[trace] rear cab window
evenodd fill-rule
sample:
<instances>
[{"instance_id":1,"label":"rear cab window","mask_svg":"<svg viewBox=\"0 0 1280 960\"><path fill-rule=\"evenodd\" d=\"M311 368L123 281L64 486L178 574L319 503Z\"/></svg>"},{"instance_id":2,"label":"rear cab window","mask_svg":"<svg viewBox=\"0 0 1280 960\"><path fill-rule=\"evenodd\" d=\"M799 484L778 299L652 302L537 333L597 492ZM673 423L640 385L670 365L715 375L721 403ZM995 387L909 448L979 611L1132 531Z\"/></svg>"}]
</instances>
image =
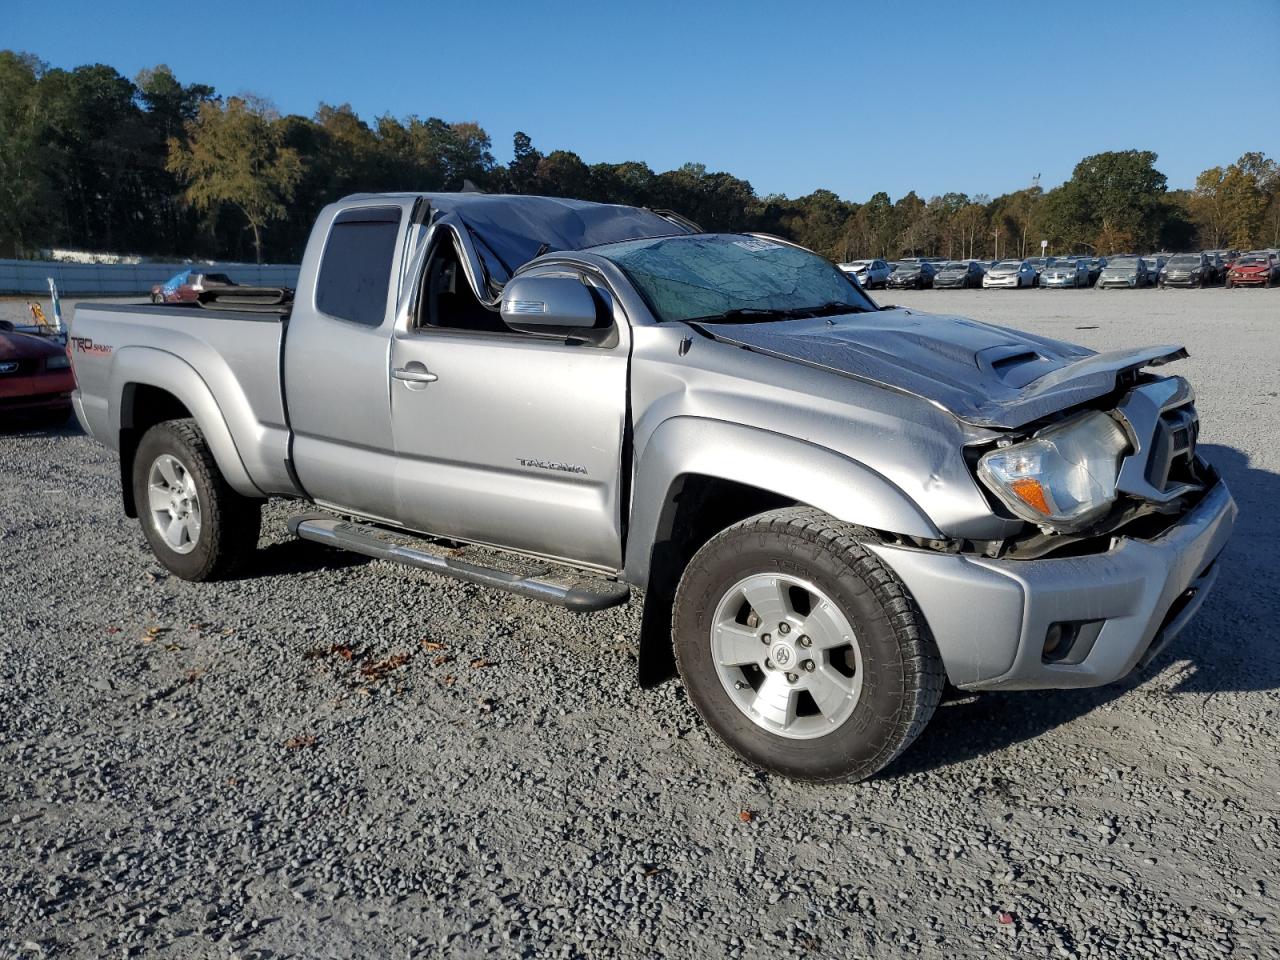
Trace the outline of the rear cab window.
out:
<instances>
[{"instance_id":1,"label":"rear cab window","mask_svg":"<svg viewBox=\"0 0 1280 960\"><path fill-rule=\"evenodd\" d=\"M402 209L394 206L350 208L335 218L325 245L316 283L316 308L329 316L367 326L378 327L385 319Z\"/></svg>"}]
</instances>

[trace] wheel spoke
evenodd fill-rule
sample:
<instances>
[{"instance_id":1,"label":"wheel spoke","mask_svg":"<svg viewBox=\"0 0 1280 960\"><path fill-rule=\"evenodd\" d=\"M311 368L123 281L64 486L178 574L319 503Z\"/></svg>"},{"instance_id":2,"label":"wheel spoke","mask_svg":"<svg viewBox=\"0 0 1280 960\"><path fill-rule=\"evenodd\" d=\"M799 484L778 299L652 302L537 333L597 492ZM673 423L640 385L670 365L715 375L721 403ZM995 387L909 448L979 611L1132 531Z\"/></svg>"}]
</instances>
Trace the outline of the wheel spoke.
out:
<instances>
[{"instance_id":1,"label":"wheel spoke","mask_svg":"<svg viewBox=\"0 0 1280 960\"><path fill-rule=\"evenodd\" d=\"M168 490L161 486L153 484L148 484L148 503L151 510L155 512L167 512L170 507L170 496Z\"/></svg>"},{"instance_id":2,"label":"wheel spoke","mask_svg":"<svg viewBox=\"0 0 1280 960\"><path fill-rule=\"evenodd\" d=\"M162 475L165 481L172 490L181 490L181 485L177 469L175 470L176 460L166 455L161 457L156 461L155 465Z\"/></svg>"},{"instance_id":3,"label":"wheel spoke","mask_svg":"<svg viewBox=\"0 0 1280 960\"><path fill-rule=\"evenodd\" d=\"M176 517L171 519L165 529L164 535L166 540L172 547L177 548L183 546L183 534L185 527L185 520Z\"/></svg>"},{"instance_id":4,"label":"wheel spoke","mask_svg":"<svg viewBox=\"0 0 1280 960\"><path fill-rule=\"evenodd\" d=\"M733 622L715 624L714 630L714 649L718 663L724 666L738 666L759 662L765 653L765 649L754 631Z\"/></svg>"},{"instance_id":5,"label":"wheel spoke","mask_svg":"<svg viewBox=\"0 0 1280 960\"><path fill-rule=\"evenodd\" d=\"M782 675L775 673L770 673L758 689L754 706L758 713L767 720L784 730L790 728L796 719L798 689L786 681Z\"/></svg>"},{"instance_id":6,"label":"wheel spoke","mask_svg":"<svg viewBox=\"0 0 1280 960\"><path fill-rule=\"evenodd\" d=\"M787 618L791 612L791 607L787 593L787 585L778 578L767 575L751 578L742 588L743 595L764 624L772 626Z\"/></svg>"},{"instance_id":7,"label":"wheel spoke","mask_svg":"<svg viewBox=\"0 0 1280 960\"><path fill-rule=\"evenodd\" d=\"M852 681L840 674L828 665L824 665L808 676L807 689L825 718L836 714L852 694Z\"/></svg>"},{"instance_id":8,"label":"wheel spoke","mask_svg":"<svg viewBox=\"0 0 1280 960\"><path fill-rule=\"evenodd\" d=\"M803 628L812 641L816 649L823 650L845 645L853 642L852 630L845 619L833 605L825 601L821 601L811 611L806 620Z\"/></svg>"}]
</instances>

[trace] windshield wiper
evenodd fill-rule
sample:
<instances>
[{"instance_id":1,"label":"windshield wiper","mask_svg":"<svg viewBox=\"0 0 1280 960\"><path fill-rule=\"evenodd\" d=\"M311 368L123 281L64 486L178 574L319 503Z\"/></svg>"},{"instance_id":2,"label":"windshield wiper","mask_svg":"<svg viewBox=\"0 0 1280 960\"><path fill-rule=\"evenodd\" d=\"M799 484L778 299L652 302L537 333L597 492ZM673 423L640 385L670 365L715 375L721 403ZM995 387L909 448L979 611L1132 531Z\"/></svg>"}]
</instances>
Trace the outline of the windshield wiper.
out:
<instances>
[{"instance_id":1,"label":"windshield wiper","mask_svg":"<svg viewBox=\"0 0 1280 960\"><path fill-rule=\"evenodd\" d=\"M690 318L687 322L761 322L791 318L790 311L781 309L751 308L736 308L721 313L699 317Z\"/></svg>"},{"instance_id":2,"label":"windshield wiper","mask_svg":"<svg viewBox=\"0 0 1280 960\"><path fill-rule=\"evenodd\" d=\"M742 322L767 322L781 320L809 318L847 313L859 313L872 312L869 308L856 304L839 301L830 301L823 304L805 307L782 309L752 308L737 308L718 314L701 317L691 318L689 322L725 323Z\"/></svg>"},{"instance_id":3,"label":"windshield wiper","mask_svg":"<svg viewBox=\"0 0 1280 960\"><path fill-rule=\"evenodd\" d=\"M798 317L813 317L828 316L846 313L859 313L872 312L869 308L858 304L852 304L841 301L828 301L829 302L814 307L798 308L789 311L790 315Z\"/></svg>"}]
</instances>

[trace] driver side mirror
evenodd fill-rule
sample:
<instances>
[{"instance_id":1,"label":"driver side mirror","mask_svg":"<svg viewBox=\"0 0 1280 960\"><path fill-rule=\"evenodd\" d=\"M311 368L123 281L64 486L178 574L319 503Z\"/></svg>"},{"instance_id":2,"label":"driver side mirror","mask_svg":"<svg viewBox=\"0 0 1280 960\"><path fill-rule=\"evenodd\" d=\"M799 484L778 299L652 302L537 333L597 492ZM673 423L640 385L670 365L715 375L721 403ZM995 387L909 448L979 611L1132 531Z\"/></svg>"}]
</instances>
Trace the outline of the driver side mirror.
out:
<instances>
[{"instance_id":1,"label":"driver side mirror","mask_svg":"<svg viewBox=\"0 0 1280 960\"><path fill-rule=\"evenodd\" d=\"M507 327L518 332L560 337L605 346L614 332L612 320L606 309L603 296L575 276L518 276L505 284L501 304L501 317Z\"/></svg>"}]
</instances>

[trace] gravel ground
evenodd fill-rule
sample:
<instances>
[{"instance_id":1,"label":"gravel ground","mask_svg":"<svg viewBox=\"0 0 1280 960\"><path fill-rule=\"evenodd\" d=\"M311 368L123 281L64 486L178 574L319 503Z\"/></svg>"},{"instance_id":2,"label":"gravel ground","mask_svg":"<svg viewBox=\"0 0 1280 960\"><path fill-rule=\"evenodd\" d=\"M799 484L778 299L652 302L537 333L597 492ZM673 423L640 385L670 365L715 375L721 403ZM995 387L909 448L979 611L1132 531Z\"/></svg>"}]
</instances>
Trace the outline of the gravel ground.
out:
<instances>
[{"instance_id":1,"label":"gravel ground","mask_svg":"<svg viewBox=\"0 0 1280 960\"><path fill-rule=\"evenodd\" d=\"M286 538L287 503L270 505L257 564L238 582L195 586L165 575L119 507L115 458L76 430L0 433L0 957L696 956L765 957L1279 957L1280 830L1277 503L1280 498L1280 291L1011 291L893 294L895 302L1002 322L1100 347L1183 341L1193 356L1178 366L1199 388L1205 448L1226 474L1243 510L1217 589L1196 621L1147 673L1101 690L960 697L944 704L917 745L875 781L854 786L808 787L750 771L708 735L676 682L646 693L633 684L638 605L585 617Z\"/></svg>"}]
</instances>

